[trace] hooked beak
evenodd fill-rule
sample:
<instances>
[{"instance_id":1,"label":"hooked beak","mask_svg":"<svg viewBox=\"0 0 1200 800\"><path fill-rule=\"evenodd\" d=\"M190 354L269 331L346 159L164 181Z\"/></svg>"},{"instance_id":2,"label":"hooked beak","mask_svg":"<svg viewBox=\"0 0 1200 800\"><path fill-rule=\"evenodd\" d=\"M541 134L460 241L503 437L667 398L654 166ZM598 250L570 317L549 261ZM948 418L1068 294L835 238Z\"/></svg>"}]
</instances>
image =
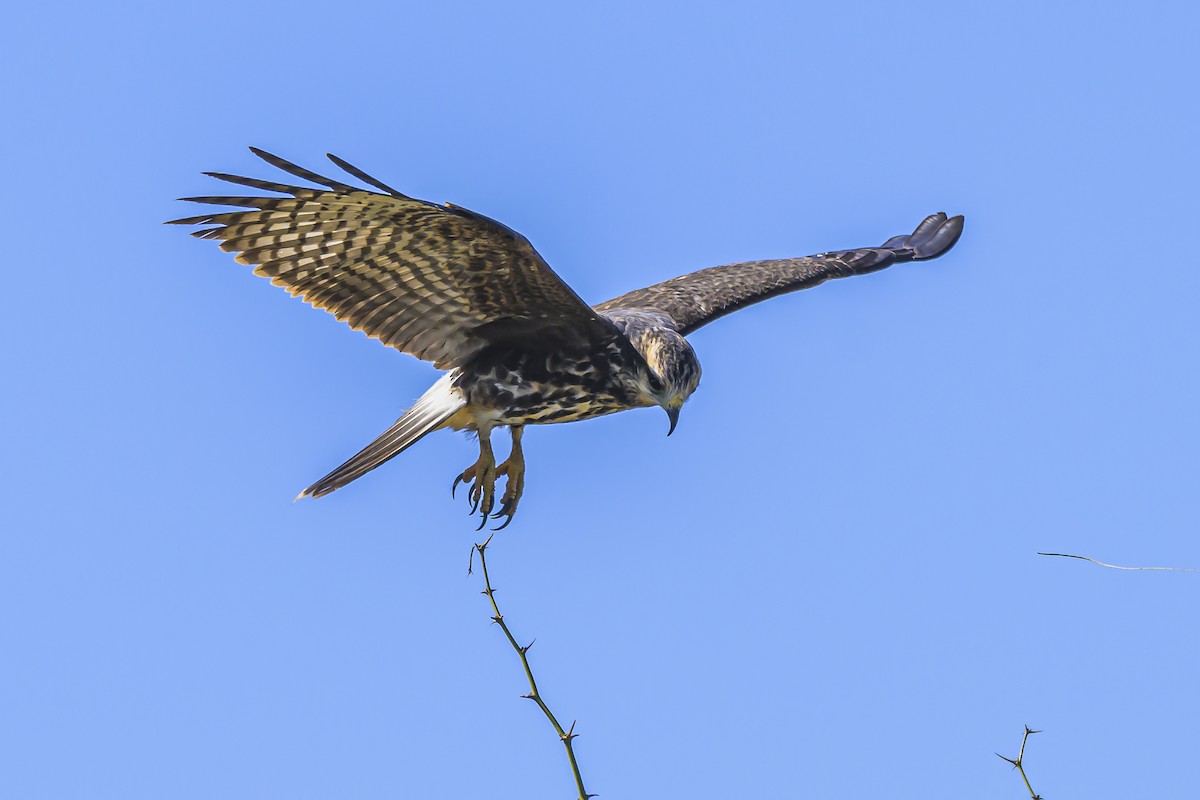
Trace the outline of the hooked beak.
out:
<instances>
[{"instance_id":1,"label":"hooked beak","mask_svg":"<svg viewBox=\"0 0 1200 800\"><path fill-rule=\"evenodd\" d=\"M680 411L680 406L672 408L669 407L665 408L667 414L670 422L670 426L667 435L670 436L675 429L678 422Z\"/></svg>"}]
</instances>

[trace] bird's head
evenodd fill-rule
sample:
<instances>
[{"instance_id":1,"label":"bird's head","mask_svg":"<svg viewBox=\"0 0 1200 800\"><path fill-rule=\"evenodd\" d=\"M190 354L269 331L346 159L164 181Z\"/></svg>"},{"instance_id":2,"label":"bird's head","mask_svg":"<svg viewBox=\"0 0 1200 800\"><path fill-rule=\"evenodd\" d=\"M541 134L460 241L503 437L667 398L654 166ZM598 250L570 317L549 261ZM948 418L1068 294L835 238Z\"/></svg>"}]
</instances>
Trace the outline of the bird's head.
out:
<instances>
[{"instance_id":1,"label":"bird's head","mask_svg":"<svg viewBox=\"0 0 1200 800\"><path fill-rule=\"evenodd\" d=\"M682 406L698 386L701 375L701 367L693 349L684 337L671 328L653 326L632 340L644 358L650 370L640 378L639 387L646 401L661 406L666 412L670 421L669 435L674 431Z\"/></svg>"}]
</instances>

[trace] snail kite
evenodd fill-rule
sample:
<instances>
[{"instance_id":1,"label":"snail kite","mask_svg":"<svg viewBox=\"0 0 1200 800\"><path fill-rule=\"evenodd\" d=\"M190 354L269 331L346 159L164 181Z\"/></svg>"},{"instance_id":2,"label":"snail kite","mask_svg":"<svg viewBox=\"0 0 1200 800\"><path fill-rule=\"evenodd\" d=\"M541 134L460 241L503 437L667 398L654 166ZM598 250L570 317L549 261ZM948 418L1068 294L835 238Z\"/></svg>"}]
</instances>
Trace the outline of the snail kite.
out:
<instances>
[{"instance_id":1,"label":"snail kite","mask_svg":"<svg viewBox=\"0 0 1200 800\"><path fill-rule=\"evenodd\" d=\"M491 517L510 523L523 491L525 466L520 442L524 425L574 421L637 407L661 406L674 430L681 407L700 382L701 367L685 336L710 321L766 298L816 285L828 279L868 273L901 262L936 258L953 246L962 232L963 216L930 215L910 234L893 237L880 246L831 252L808 257L740 263L700 270L590 306L558 277L524 237L499 222L452 204L441 205L408 197L333 155L328 156L340 169L374 189L365 189L319 175L254 147L264 161L320 188L303 187L220 173L204 173L220 180L281 196L212 196L183 198L193 202L241 208L174 220L178 224L205 226L192 235L217 241L256 273L376 339L447 371L407 412L362 451L299 494L315 497L330 493L398 455L428 433L443 428L478 432L480 458L454 480L469 485L469 500L482 525ZM510 457L497 466L489 437L499 426L508 426L513 440ZM497 505L495 483L503 474L507 486Z\"/></svg>"}]
</instances>

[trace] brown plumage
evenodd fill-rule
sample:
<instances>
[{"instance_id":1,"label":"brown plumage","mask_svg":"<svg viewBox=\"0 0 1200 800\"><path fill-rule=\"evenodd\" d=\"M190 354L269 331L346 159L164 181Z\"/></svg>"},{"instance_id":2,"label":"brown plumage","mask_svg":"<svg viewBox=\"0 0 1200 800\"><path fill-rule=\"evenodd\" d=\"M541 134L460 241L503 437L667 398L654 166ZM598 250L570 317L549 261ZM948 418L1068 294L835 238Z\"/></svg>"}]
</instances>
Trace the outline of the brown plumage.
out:
<instances>
[{"instance_id":1,"label":"brown plumage","mask_svg":"<svg viewBox=\"0 0 1200 800\"><path fill-rule=\"evenodd\" d=\"M328 186L329 190L311 189L214 172L204 173L221 180L292 197L214 196L182 198L197 203L246 207L252 210L201 215L172 221L176 224L215 225L194 234L200 238L219 240L222 250L238 253L236 260L316 307L325 309L370 337L446 369L463 364L482 349L495 341L514 320L522 322L522 336L546 327L586 342L592 329L611 335L615 332L555 274L525 238L500 223L460 207L435 204L406 197L351 167L347 171L385 190L387 195L356 188L318 175L256 148L251 149L264 160L302 179Z\"/></svg>"},{"instance_id":2,"label":"brown plumage","mask_svg":"<svg viewBox=\"0 0 1200 800\"><path fill-rule=\"evenodd\" d=\"M952 247L962 233L963 217L947 218L943 212L926 218L912 234L894 237L880 247L831 252L802 258L745 262L703 269L625 294L596 306L601 311L634 308L655 309L668 315L679 333L686 335L714 320L747 306L778 295L815 286L829 279L878 271L900 261L917 261L937 257Z\"/></svg>"},{"instance_id":3,"label":"brown plumage","mask_svg":"<svg viewBox=\"0 0 1200 800\"><path fill-rule=\"evenodd\" d=\"M258 274L378 340L449 371L403 417L353 458L300 494L318 496L331 492L394 457L429 432L445 427L473 429L480 435L480 459L455 480L471 483L472 510L511 521L522 493L525 466L520 446L523 425L574 420L634 407L660 405L668 413L673 431L682 404L698 385L701 367L684 336L707 322L758 301L840 277L871 272L899 262L935 258L950 249L962 233L963 218L932 214L911 234L894 237L878 247L832 252L804 258L749 262L708 268L631 292L591 308L556 275L526 239L500 223L464 208L411 199L335 156L329 158L347 173L380 191L367 190L322 176L252 147L254 154L291 175L326 188L302 187L219 173L205 173L224 181L286 196L209 196L184 199L244 209L189 217L173 223L207 226L192 235L215 240ZM492 428L507 425L513 430L513 453L497 467L489 444ZM506 474L506 490L495 515L495 480Z\"/></svg>"}]
</instances>

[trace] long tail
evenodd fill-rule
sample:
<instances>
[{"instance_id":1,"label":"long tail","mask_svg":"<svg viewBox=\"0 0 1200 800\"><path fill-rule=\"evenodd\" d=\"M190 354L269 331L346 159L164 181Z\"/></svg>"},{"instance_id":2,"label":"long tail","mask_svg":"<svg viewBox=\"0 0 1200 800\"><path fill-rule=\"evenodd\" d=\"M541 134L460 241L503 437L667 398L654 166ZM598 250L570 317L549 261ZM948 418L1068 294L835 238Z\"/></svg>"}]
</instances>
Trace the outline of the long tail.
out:
<instances>
[{"instance_id":1,"label":"long tail","mask_svg":"<svg viewBox=\"0 0 1200 800\"><path fill-rule=\"evenodd\" d=\"M447 374L440 379L417 401L415 405L382 434L352 458L301 492L296 499L308 496L317 497L330 493L369 472L402 452L427 434L439 428L451 417L467 405L460 391L452 386L453 374Z\"/></svg>"}]
</instances>

